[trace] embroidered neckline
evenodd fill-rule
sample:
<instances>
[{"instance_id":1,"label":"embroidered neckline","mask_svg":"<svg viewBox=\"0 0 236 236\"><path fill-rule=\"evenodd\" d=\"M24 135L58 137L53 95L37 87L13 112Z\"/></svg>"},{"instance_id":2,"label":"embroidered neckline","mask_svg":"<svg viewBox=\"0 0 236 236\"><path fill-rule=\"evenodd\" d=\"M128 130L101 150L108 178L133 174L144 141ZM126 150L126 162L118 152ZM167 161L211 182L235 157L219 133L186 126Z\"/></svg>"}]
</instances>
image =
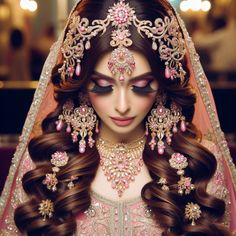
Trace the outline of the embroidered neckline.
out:
<instances>
[{"instance_id":1,"label":"embroidered neckline","mask_svg":"<svg viewBox=\"0 0 236 236\"><path fill-rule=\"evenodd\" d=\"M143 200L142 199L141 195L139 196L134 197L129 199L123 200L118 201L110 199L97 193L92 190L90 190L91 196L94 199L100 201L98 202L102 202L113 206L116 205L128 205L136 203L141 202L145 204Z\"/></svg>"}]
</instances>

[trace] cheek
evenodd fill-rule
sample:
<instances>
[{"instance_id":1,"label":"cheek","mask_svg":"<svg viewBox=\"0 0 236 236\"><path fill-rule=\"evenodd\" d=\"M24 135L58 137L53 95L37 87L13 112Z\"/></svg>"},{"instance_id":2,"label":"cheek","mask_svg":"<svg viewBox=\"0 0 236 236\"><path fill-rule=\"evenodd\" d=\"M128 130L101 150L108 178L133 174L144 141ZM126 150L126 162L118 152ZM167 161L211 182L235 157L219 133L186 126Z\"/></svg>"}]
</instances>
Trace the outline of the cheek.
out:
<instances>
[{"instance_id":1,"label":"cheek","mask_svg":"<svg viewBox=\"0 0 236 236\"><path fill-rule=\"evenodd\" d=\"M106 98L108 97L105 96L101 96L94 93L89 93L89 98L91 103L93 107L96 111L98 113L100 113L100 111L104 112L104 108L107 107L105 108L111 107L110 101L112 100Z\"/></svg>"},{"instance_id":2,"label":"cheek","mask_svg":"<svg viewBox=\"0 0 236 236\"><path fill-rule=\"evenodd\" d=\"M146 112L146 113L150 110L153 105L153 104L155 101L155 96L156 98L155 94L151 95L147 96L149 97L138 98L134 100L135 102L134 107L136 107L138 111L142 112Z\"/></svg>"}]
</instances>

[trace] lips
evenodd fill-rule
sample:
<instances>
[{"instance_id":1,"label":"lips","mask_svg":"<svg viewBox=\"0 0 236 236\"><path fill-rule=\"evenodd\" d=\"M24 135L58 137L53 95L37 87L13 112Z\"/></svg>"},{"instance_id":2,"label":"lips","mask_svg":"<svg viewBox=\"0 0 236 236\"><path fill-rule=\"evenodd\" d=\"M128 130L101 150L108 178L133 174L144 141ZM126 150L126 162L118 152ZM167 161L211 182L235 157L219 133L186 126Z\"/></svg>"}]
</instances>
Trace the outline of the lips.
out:
<instances>
[{"instance_id":1,"label":"lips","mask_svg":"<svg viewBox=\"0 0 236 236\"><path fill-rule=\"evenodd\" d=\"M117 125L120 126L127 126L131 124L133 122L134 118L135 117L111 117L112 121Z\"/></svg>"}]
</instances>

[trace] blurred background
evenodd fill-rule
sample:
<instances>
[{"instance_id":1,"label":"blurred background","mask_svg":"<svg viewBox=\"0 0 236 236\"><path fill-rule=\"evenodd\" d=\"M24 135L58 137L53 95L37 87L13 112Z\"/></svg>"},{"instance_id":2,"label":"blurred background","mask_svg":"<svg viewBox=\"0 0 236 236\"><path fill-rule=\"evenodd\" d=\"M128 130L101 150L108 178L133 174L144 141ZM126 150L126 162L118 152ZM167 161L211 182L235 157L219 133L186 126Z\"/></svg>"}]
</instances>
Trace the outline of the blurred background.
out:
<instances>
[{"instance_id":1,"label":"blurred background","mask_svg":"<svg viewBox=\"0 0 236 236\"><path fill-rule=\"evenodd\" d=\"M46 58L51 46L65 25L68 14L76 0L0 0L0 109L1 113L0 117L1 121L0 126L0 193L3 186L16 145L35 91L43 64ZM230 149L233 157L236 157L236 127L235 123L236 119L236 59L236 0L170 0L184 20L200 56L203 66L211 84L217 107L222 128L230 145Z\"/></svg>"}]
</instances>

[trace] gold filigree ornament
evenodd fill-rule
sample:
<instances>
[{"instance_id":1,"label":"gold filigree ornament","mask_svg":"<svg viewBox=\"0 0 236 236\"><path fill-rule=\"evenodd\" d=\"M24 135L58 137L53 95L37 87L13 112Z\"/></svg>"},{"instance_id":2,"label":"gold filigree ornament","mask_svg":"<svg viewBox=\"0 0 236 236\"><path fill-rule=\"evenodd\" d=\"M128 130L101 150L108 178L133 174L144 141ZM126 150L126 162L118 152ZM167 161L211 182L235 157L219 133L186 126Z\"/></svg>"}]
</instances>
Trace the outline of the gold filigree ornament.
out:
<instances>
[{"instance_id":1,"label":"gold filigree ornament","mask_svg":"<svg viewBox=\"0 0 236 236\"><path fill-rule=\"evenodd\" d=\"M50 199L45 199L47 200L41 200L43 201L39 204L39 208L38 209L40 214L43 218L43 221L45 221L47 217L50 218L52 218L54 210L54 206L53 203Z\"/></svg>"},{"instance_id":2,"label":"gold filigree ornament","mask_svg":"<svg viewBox=\"0 0 236 236\"><path fill-rule=\"evenodd\" d=\"M170 166L175 169L177 169L177 175L181 176L180 177L180 179L178 182L178 193L181 195L186 194L186 195L191 193L191 191L195 189L195 188L194 184L191 183L192 179L189 177L187 177L183 176L185 172L184 169L188 166L188 162L187 157L186 157L180 153L174 153L170 156L172 157L169 159Z\"/></svg>"},{"instance_id":3,"label":"gold filigree ornament","mask_svg":"<svg viewBox=\"0 0 236 236\"><path fill-rule=\"evenodd\" d=\"M48 187L46 188L54 192L57 190L58 178L57 180L56 173L57 173L61 170L60 169L59 167L63 167L63 166L67 165L69 158L66 152L62 152L58 151L51 155L51 164L53 165L52 169L53 173L47 173L45 176L45 178L42 183Z\"/></svg>"},{"instance_id":4,"label":"gold filigree ornament","mask_svg":"<svg viewBox=\"0 0 236 236\"><path fill-rule=\"evenodd\" d=\"M143 165L142 153L143 153L145 142L145 138L144 136L131 143L122 143L114 144L107 141L101 138L100 137L96 143L96 145L100 155L100 163L104 172L104 173L107 178L107 180L111 182L112 188L116 190L119 197L123 197L122 196L124 192L129 186L130 182L135 180L135 176L140 172Z\"/></svg>"},{"instance_id":5,"label":"gold filigree ornament","mask_svg":"<svg viewBox=\"0 0 236 236\"><path fill-rule=\"evenodd\" d=\"M196 222L195 221L201 217L201 213L202 213L199 205L195 203L195 204L191 202L192 203L188 203L185 207L185 218L191 221L192 221L191 224L192 226L196 225Z\"/></svg>"},{"instance_id":6,"label":"gold filigree ornament","mask_svg":"<svg viewBox=\"0 0 236 236\"><path fill-rule=\"evenodd\" d=\"M133 43L130 38L131 34L129 27L132 25L136 28L141 37L146 37L152 41L152 49L159 52L160 58L165 64L165 78L173 80L178 77L182 83L186 73L183 68L181 62L184 57L186 52L185 43L182 33L179 29L179 25L175 16L169 11L169 15L162 18L156 18L154 22L147 20L141 20L137 18L134 8L130 7L130 5L123 0L120 0L109 8L105 19L95 19L90 23L88 18L82 18L76 11L72 14L67 33L61 49L64 59L63 64L59 71L62 80L74 77L74 73L78 78L81 73L81 61L84 55L85 50L89 50L91 47L91 39L99 35L103 35L109 26L112 26L114 30L112 31L110 44L114 49L108 62L108 67L112 74L117 77L122 82L125 78L125 73L131 75L135 68L135 63L133 55L128 49Z\"/></svg>"},{"instance_id":7,"label":"gold filigree ornament","mask_svg":"<svg viewBox=\"0 0 236 236\"><path fill-rule=\"evenodd\" d=\"M167 184L167 179L162 177L161 177L157 183L158 184L162 185L161 186L161 189L165 191L169 191L169 188Z\"/></svg>"},{"instance_id":8,"label":"gold filigree ornament","mask_svg":"<svg viewBox=\"0 0 236 236\"><path fill-rule=\"evenodd\" d=\"M94 145L95 141L93 138L93 131L96 126L95 132L97 133L99 132L98 127L98 122L96 114L94 113L94 109L86 104L86 101L82 101L82 104L78 107L74 108L74 103L70 100L68 100L63 106L63 110L62 114L60 114L57 121L56 122L56 127L57 131L61 131L66 122L66 132L71 134L72 140L75 144L75 142L79 142L79 151L80 153L84 153L86 149L87 143L87 141L89 146L91 149ZM86 138L87 136L87 140L86 142Z\"/></svg>"},{"instance_id":9,"label":"gold filigree ornament","mask_svg":"<svg viewBox=\"0 0 236 236\"><path fill-rule=\"evenodd\" d=\"M176 104L177 103L172 102L170 109L165 107L163 102L161 101L157 101L157 106L153 109L151 110L151 114L148 116L146 124L146 135L150 134L148 133L150 128L152 140L149 143L151 150L154 150L156 145L157 146L157 150L159 155L163 155L166 147L164 141L165 140L168 145L171 145L172 139L173 134L178 132L178 130L177 126L180 126L180 130L183 132L187 131L186 130L186 125L185 118L182 114L182 108Z\"/></svg>"},{"instance_id":10,"label":"gold filigree ornament","mask_svg":"<svg viewBox=\"0 0 236 236\"><path fill-rule=\"evenodd\" d=\"M62 182L66 182L67 184L68 189L70 189L70 190L74 188L75 186L74 181L80 179L77 177L72 175L70 178L71 179L67 179Z\"/></svg>"}]
</instances>

